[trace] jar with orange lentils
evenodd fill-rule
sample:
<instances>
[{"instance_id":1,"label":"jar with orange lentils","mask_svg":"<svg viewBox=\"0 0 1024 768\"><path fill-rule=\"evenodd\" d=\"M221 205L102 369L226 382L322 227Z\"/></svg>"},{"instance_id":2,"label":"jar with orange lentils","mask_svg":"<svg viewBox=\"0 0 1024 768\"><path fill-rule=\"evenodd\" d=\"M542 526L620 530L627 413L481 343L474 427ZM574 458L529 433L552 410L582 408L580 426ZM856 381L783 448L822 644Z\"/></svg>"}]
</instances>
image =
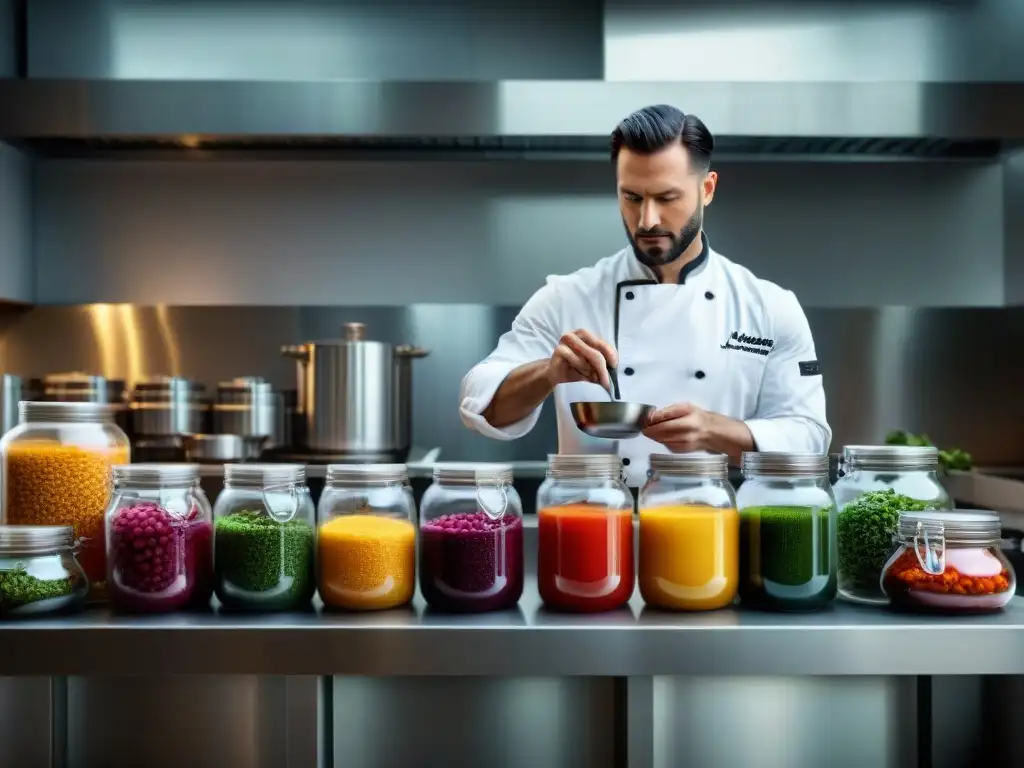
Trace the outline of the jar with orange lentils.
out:
<instances>
[{"instance_id":1,"label":"jar with orange lentils","mask_svg":"<svg viewBox=\"0 0 1024 768\"><path fill-rule=\"evenodd\" d=\"M19 423L0 440L0 456L3 464L2 483L2 518L6 525L71 525L79 544L78 559L90 583L89 601L105 599L106 568L104 518L112 491L112 466L130 462L130 445L127 436L115 423L115 412L110 405L87 402L20 402Z\"/></svg>"},{"instance_id":2,"label":"jar with orange lentils","mask_svg":"<svg viewBox=\"0 0 1024 768\"><path fill-rule=\"evenodd\" d=\"M328 465L326 484L318 505L318 589L325 606L349 610L381 610L401 606L411 601L415 587L415 504L405 464L366 464L362 465Z\"/></svg>"},{"instance_id":3,"label":"jar with orange lentils","mask_svg":"<svg viewBox=\"0 0 1024 768\"><path fill-rule=\"evenodd\" d=\"M991 512L973 510L941 511L900 512L896 539L898 546L884 567L880 580L882 589L895 609L956 613L973 613L999 610L1007 605L1017 590L1013 567L1000 549L1001 529L999 516Z\"/></svg>"}]
</instances>

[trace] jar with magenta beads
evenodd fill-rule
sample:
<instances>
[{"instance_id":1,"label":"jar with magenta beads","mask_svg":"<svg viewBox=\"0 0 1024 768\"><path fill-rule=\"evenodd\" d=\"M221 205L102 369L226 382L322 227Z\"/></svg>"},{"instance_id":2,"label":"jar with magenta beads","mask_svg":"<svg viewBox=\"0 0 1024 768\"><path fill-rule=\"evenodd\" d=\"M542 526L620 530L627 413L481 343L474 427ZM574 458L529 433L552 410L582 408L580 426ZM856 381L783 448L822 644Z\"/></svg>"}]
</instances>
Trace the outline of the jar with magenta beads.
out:
<instances>
[{"instance_id":1,"label":"jar with magenta beads","mask_svg":"<svg viewBox=\"0 0 1024 768\"><path fill-rule=\"evenodd\" d=\"M114 467L114 491L106 516L108 594L113 609L128 612L158 613L208 607L213 589L213 534L211 506L200 485L199 465L194 464L131 464Z\"/></svg>"},{"instance_id":2,"label":"jar with magenta beads","mask_svg":"<svg viewBox=\"0 0 1024 768\"><path fill-rule=\"evenodd\" d=\"M522 502L512 483L512 467L501 464L435 464L432 483L424 495L421 503L419 580L422 595L432 609L453 612L480 612L507 609L516 605L522 595L524 580Z\"/></svg>"}]
</instances>

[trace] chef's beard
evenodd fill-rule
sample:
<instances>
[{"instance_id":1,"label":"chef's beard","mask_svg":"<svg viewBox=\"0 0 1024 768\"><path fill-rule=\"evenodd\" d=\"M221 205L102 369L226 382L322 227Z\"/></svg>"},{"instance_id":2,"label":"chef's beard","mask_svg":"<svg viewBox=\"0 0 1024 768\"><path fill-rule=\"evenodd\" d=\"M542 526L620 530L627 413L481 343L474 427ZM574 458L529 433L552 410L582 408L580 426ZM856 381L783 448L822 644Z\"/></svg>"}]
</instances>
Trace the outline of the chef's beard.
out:
<instances>
[{"instance_id":1,"label":"chef's beard","mask_svg":"<svg viewBox=\"0 0 1024 768\"><path fill-rule=\"evenodd\" d=\"M675 234L658 228L648 231L642 230L632 233L626 225L627 235L636 257L641 263L650 268L662 267L676 261L690 247L700 234L703 222L703 205L698 202L698 207L679 233ZM671 239L672 245L666 249L656 246L644 251L638 243L639 236L663 236Z\"/></svg>"}]
</instances>

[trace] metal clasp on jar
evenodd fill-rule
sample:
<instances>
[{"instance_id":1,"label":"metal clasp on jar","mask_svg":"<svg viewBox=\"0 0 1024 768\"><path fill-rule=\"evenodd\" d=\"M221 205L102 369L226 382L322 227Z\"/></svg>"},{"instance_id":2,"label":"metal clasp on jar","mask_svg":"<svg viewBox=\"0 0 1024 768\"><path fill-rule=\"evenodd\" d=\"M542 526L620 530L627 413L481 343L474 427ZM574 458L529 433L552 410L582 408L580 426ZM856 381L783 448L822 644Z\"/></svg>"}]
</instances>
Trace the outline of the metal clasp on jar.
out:
<instances>
[{"instance_id":1,"label":"metal clasp on jar","mask_svg":"<svg viewBox=\"0 0 1024 768\"><path fill-rule=\"evenodd\" d=\"M298 486L294 484L285 484L269 485L264 487L261 493L268 516L275 521L282 524L289 522L295 517L300 505L300 498ZM271 495L278 501L283 502L276 505L271 503Z\"/></svg>"},{"instance_id":2,"label":"metal clasp on jar","mask_svg":"<svg viewBox=\"0 0 1024 768\"><path fill-rule=\"evenodd\" d=\"M506 513L508 506L508 495L503 485L495 485L493 486L478 486L476 496L477 503L480 509L490 518L494 520L499 520L503 518Z\"/></svg>"},{"instance_id":3,"label":"metal clasp on jar","mask_svg":"<svg viewBox=\"0 0 1024 768\"><path fill-rule=\"evenodd\" d=\"M923 522L918 521L913 541L915 553L920 564L926 573L933 575L941 575L945 570L945 551L944 526L938 522L933 528L931 535Z\"/></svg>"}]
</instances>

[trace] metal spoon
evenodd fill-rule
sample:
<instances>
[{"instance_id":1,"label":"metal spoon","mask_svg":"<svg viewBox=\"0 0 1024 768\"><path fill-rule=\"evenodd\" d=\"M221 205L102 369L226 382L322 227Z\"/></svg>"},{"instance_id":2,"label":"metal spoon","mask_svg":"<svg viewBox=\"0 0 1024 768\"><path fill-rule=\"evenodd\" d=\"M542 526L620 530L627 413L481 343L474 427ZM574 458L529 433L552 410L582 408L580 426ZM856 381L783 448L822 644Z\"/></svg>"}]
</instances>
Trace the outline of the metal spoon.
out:
<instances>
[{"instance_id":1,"label":"metal spoon","mask_svg":"<svg viewBox=\"0 0 1024 768\"><path fill-rule=\"evenodd\" d=\"M611 386L608 391L613 401L619 401L621 398L616 369L614 366L608 366L607 370Z\"/></svg>"}]
</instances>

